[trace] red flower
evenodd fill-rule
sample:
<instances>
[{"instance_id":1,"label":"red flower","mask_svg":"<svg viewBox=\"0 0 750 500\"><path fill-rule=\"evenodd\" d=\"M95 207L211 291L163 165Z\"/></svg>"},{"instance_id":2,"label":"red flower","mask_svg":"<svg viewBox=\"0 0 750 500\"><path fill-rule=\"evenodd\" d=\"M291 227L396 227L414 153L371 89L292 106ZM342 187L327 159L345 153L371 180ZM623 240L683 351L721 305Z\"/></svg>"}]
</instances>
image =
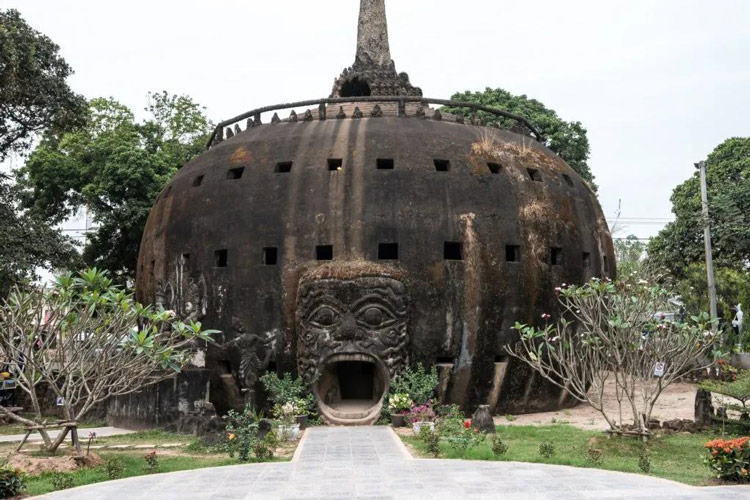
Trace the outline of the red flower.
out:
<instances>
[{"instance_id":1,"label":"red flower","mask_svg":"<svg viewBox=\"0 0 750 500\"><path fill-rule=\"evenodd\" d=\"M468 419L464 421L464 427L465 429L469 429L471 427L471 423Z\"/></svg>"}]
</instances>

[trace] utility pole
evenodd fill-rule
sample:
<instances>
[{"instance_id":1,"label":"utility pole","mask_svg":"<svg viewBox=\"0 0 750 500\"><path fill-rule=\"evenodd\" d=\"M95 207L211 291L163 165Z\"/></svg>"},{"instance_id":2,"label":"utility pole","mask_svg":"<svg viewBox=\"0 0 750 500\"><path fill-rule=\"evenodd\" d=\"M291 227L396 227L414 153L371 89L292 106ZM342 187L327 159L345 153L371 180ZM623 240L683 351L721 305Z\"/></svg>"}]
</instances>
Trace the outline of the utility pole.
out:
<instances>
[{"instance_id":1,"label":"utility pole","mask_svg":"<svg viewBox=\"0 0 750 500\"><path fill-rule=\"evenodd\" d=\"M713 323L712 330L716 329L718 325L716 321L718 316L717 313L716 287L714 277L711 239L707 193L706 170L706 165L705 160L695 164L700 173L700 178L702 205L702 210L704 229L705 256L707 271L707 276L710 310L710 316Z\"/></svg>"}]
</instances>

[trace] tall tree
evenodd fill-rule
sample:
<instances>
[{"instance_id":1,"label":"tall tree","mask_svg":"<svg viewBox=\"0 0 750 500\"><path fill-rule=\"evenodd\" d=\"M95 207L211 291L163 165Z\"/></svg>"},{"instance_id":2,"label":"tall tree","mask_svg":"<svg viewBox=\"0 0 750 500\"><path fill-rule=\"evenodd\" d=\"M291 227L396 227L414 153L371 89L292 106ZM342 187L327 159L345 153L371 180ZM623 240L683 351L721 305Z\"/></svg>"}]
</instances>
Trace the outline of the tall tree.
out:
<instances>
[{"instance_id":1,"label":"tall tree","mask_svg":"<svg viewBox=\"0 0 750 500\"><path fill-rule=\"evenodd\" d=\"M51 224L60 222L82 207L90 210L97 227L90 237L83 255L87 264L108 270L121 279L134 276L141 237L151 207L160 192L180 167L202 151L212 125L204 114L204 109L187 96L176 96L163 92L150 94L147 108L149 118L137 123L131 110L111 98L90 100L85 126L73 132L47 134L18 173L19 184L24 188L24 206Z\"/></svg>"},{"instance_id":2,"label":"tall tree","mask_svg":"<svg viewBox=\"0 0 750 500\"><path fill-rule=\"evenodd\" d=\"M47 268L66 267L76 262L76 254L72 241L32 214L18 210L18 200L16 188L7 178L0 174L0 303L13 287L36 277L37 268Z\"/></svg>"},{"instance_id":3,"label":"tall tree","mask_svg":"<svg viewBox=\"0 0 750 500\"><path fill-rule=\"evenodd\" d=\"M85 99L71 91L66 79L73 73L71 68L59 54L59 47L47 37L28 25L17 10L11 9L6 11L0 10L0 162L12 152L22 153L28 150L36 136L47 129L64 130L81 123L85 105Z\"/></svg>"},{"instance_id":4,"label":"tall tree","mask_svg":"<svg viewBox=\"0 0 750 500\"><path fill-rule=\"evenodd\" d=\"M750 138L730 138L719 145L708 157L706 164L707 184L714 258L717 267L746 271L750 265ZM677 280L688 278L688 267L704 260L703 223L699 177L697 171L687 180L675 188L671 198L675 220L669 224L650 242L648 250L649 259L666 270Z\"/></svg>"},{"instance_id":5,"label":"tall tree","mask_svg":"<svg viewBox=\"0 0 750 500\"><path fill-rule=\"evenodd\" d=\"M556 112L535 99L530 99L525 95L516 96L501 88L494 89L488 88L482 92L476 92L468 91L456 93L452 96L453 100L476 103L487 106L496 107L524 117L537 127L546 138L546 146L561 157L595 190L597 189L592 172L587 162L590 154L590 148L586 130L580 122L568 122L559 117ZM464 108L444 108L448 112L456 114L463 114L468 117L472 112ZM483 112L478 112L480 119L488 122L497 121L497 117ZM512 120L503 120L502 126L513 126Z\"/></svg>"}]
</instances>

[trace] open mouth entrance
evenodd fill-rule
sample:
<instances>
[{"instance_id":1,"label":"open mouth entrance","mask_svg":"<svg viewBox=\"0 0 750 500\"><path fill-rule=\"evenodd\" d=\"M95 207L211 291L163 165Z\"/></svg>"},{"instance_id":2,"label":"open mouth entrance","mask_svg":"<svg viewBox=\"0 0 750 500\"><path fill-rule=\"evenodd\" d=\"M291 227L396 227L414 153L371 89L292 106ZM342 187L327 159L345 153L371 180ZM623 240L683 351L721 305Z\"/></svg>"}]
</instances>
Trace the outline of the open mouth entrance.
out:
<instances>
[{"instance_id":1,"label":"open mouth entrance","mask_svg":"<svg viewBox=\"0 0 750 500\"><path fill-rule=\"evenodd\" d=\"M317 383L316 394L323 417L331 423L347 425L365 425L373 423L378 419L388 384L388 374L386 368L377 360L369 355L359 354L341 354L330 358L323 366Z\"/></svg>"}]
</instances>

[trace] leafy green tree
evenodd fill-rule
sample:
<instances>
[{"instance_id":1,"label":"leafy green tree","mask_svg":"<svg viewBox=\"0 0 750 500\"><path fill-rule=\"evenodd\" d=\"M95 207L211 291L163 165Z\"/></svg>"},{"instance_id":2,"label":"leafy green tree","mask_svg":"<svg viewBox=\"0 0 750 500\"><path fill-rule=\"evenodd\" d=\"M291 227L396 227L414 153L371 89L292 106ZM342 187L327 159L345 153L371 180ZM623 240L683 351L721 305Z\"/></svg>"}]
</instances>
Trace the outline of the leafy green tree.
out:
<instances>
[{"instance_id":1,"label":"leafy green tree","mask_svg":"<svg viewBox=\"0 0 750 500\"><path fill-rule=\"evenodd\" d=\"M30 27L17 10L11 9L6 11L0 10L0 161L13 152L22 153L28 150L37 135L49 129L65 130L81 124L86 101L70 89L66 80L72 73L72 69L58 53L59 47L46 36Z\"/></svg>"},{"instance_id":2,"label":"leafy green tree","mask_svg":"<svg viewBox=\"0 0 750 500\"><path fill-rule=\"evenodd\" d=\"M707 185L714 257L717 267L745 271L750 261L750 138L731 138L719 145L708 157L706 164ZM675 188L671 198L675 220L669 224L650 243L648 249L649 259L667 271L678 281L687 277L690 265L702 262L704 258L703 225L699 176L697 171L687 180Z\"/></svg>"},{"instance_id":3,"label":"leafy green tree","mask_svg":"<svg viewBox=\"0 0 750 500\"><path fill-rule=\"evenodd\" d=\"M474 92L468 91L455 93L451 99L459 101L470 102L493 107L497 107L509 112L522 116L535 125L546 138L546 146L561 157L595 190L597 189L592 172L587 162L590 154L590 148L586 130L580 122L568 122L561 119L554 110L548 108L542 103L534 99L530 99L525 95L516 96L500 88L495 89L487 88L482 92ZM443 108L448 112L468 116L473 112L465 108ZM498 121L497 117L481 111L477 114L480 119L486 122ZM510 127L515 123L511 120L501 119L501 126Z\"/></svg>"},{"instance_id":4,"label":"leafy green tree","mask_svg":"<svg viewBox=\"0 0 750 500\"><path fill-rule=\"evenodd\" d=\"M46 134L39 146L33 151L25 165L18 173L19 184L24 187L24 206L50 224L60 223L80 208L87 208L92 215L96 226L82 254L87 264L108 270L115 276L126 278L134 276L141 237L150 209L158 195L180 167L202 151L212 125L205 115L204 109L187 96L177 96L162 92L149 94L147 110L150 116L143 122L136 122L133 113L125 106L112 99L97 98L90 101L85 126L71 132Z\"/></svg>"},{"instance_id":5,"label":"leafy green tree","mask_svg":"<svg viewBox=\"0 0 750 500\"><path fill-rule=\"evenodd\" d=\"M618 271L618 275L623 276L635 274L637 275L642 274L644 267L644 262L646 247L646 243L640 240L634 235L630 235L624 239L619 239L614 241L614 246Z\"/></svg>"},{"instance_id":6,"label":"leafy green tree","mask_svg":"<svg viewBox=\"0 0 750 500\"><path fill-rule=\"evenodd\" d=\"M37 268L54 268L75 265L77 255L71 240L52 228L44 221L26 212L19 211L16 187L0 174L0 301L9 294L12 287L37 277L36 272Z\"/></svg>"},{"instance_id":7,"label":"leafy green tree","mask_svg":"<svg viewBox=\"0 0 750 500\"><path fill-rule=\"evenodd\" d=\"M723 319L722 325L728 330L735 313L731 308L739 303L750 307L750 274L744 271L725 267L719 267L714 270L717 295L717 307L719 317ZM695 314L709 309L707 277L705 264L701 263L689 265L685 270L685 277L678 282L675 289L684 302L686 311L690 314ZM733 344L743 339L730 339Z\"/></svg>"}]
</instances>

